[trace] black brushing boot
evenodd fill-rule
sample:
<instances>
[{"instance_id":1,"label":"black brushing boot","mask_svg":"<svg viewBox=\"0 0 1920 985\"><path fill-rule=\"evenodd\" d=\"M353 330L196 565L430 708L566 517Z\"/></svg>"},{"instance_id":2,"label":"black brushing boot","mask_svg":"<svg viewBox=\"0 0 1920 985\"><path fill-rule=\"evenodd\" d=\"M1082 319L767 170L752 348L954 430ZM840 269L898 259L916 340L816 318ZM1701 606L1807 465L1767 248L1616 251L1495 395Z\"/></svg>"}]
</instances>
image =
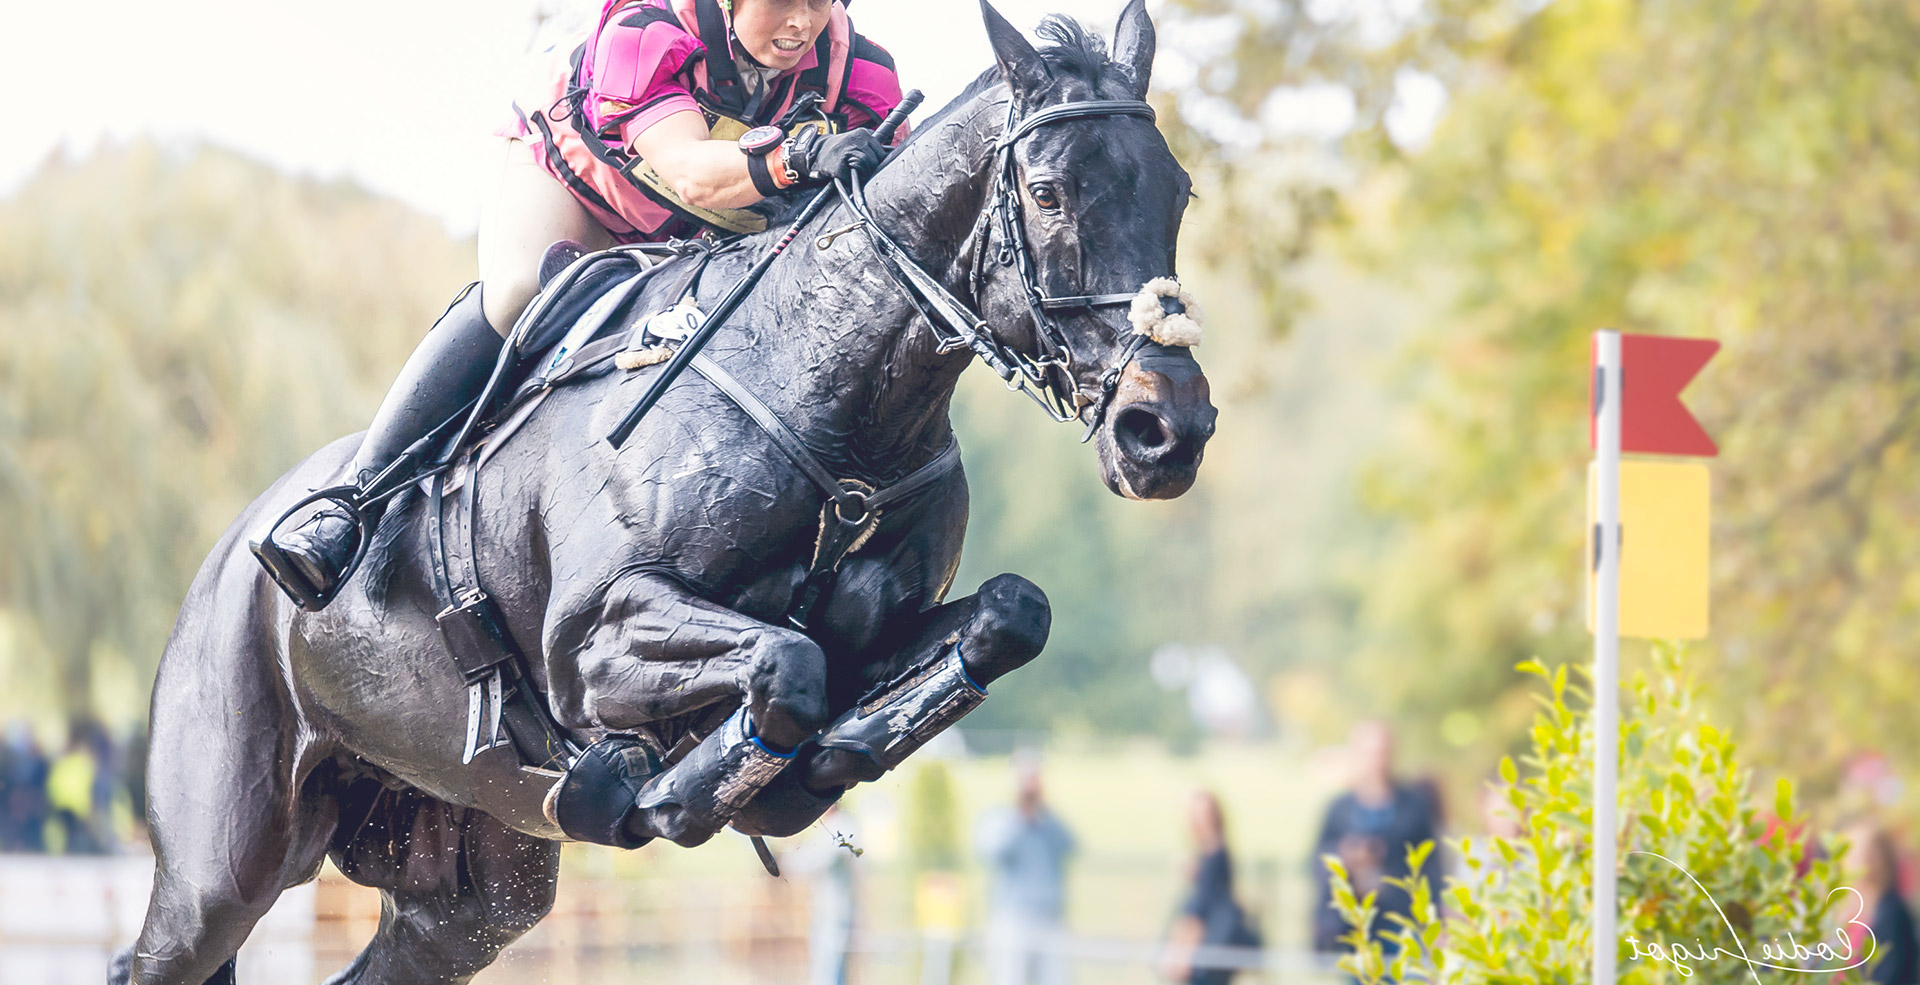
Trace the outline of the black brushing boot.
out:
<instances>
[{"instance_id":1,"label":"black brushing boot","mask_svg":"<svg viewBox=\"0 0 1920 985\"><path fill-rule=\"evenodd\" d=\"M348 472L362 489L413 444L476 397L490 376L504 341L485 317L479 282L468 285L442 314L408 360L379 407ZM284 587L292 577L305 584L313 598L330 598L355 554L361 534L355 516L340 506L328 506L278 537L268 532L279 552L266 552L257 540L253 552ZM378 517L377 505L366 512L369 525ZM284 570L278 570L273 553L284 559Z\"/></svg>"},{"instance_id":2,"label":"black brushing boot","mask_svg":"<svg viewBox=\"0 0 1920 985\"><path fill-rule=\"evenodd\" d=\"M649 779L658 774L663 767L661 755L649 742L632 735L612 735L589 746L548 794L543 809L549 821L577 840L627 849L636 848L652 840L652 835L640 829L635 801Z\"/></svg>"},{"instance_id":3,"label":"black brushing boot","mask_svg":"<svg viewBox=\"0 0 1920 985\"><path fill-rule=\"evenodd\" d=\"M628 848L661 836L683 847L699 846L728 824L753 797L775 780L795 758L795 751L777 752L756 737L746 709L741 707L668 769L634 758L634 737L616 736L594 744L553 788L546 801L547 817L573 839Z\"/></svg>"}]
</instances>

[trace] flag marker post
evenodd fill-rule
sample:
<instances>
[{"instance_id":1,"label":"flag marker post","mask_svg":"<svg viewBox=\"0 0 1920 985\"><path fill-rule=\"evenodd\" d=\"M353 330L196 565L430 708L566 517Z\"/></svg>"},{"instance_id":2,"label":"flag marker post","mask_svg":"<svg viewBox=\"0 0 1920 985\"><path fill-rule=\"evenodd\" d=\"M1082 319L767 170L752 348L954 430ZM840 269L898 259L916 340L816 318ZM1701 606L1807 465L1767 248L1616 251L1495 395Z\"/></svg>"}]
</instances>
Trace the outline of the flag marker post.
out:
<instances>
[{"instance_id":1,"label":"flag marker post","mask_svg":"<svg viewBox=\"0 0 1920 985\"><path fill-rule=\"evenodd\" d=\"M1620 552L1619 498L1622 413L1622 349L1620 332L1596 332L1593 391L1597 399L1595 437L1597 467L1596 520L1593 532L1595 590L1593 705L1594 738L1593 905L1593 982L1597 985L1613 985L1616 981L1617 900L1616 863L1618 740L1618 619Z\"/></svg>"},{"instance_id":2,"label":"flag marker post","mask_svg":"<svg viewBox=\"0 0 1920 985\"><path fill-rule=\"evenodd\" d=\"M1630 571L1636 572L1623 617L1622 454L1712 458L1718 447L1681 401L1679 394L1720 348L1715 340L1629 334L1609 330L1594 333L1589 426L1594 455L1589 486L1588 624L1594 635L1592 714L1594 770L1592 906L1592 979L1595 985L1615 985L1617 978L1618 912L1617 894L1619 723L1619 640L1624 627L1630 636L1704 637L1708 622L1709 487L1704 465L1634 461L1629 509L1640 533Z\"/></svg>"}]
</instances>

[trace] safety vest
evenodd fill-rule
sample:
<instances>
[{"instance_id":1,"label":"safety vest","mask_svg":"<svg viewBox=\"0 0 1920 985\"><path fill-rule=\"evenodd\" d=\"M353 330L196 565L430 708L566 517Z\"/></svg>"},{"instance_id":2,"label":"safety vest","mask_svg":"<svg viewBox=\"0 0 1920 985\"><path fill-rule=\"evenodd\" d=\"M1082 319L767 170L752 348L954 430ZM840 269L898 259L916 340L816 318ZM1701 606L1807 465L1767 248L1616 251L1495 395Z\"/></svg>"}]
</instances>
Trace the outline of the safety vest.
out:
<instances>
[{"instance_id":1,"label":"safety vest","mask_svg":"<svg viewBox=\"0 0 1920 985\"><path fill-rule=\"evenodd\" d=\"M764 230L767 219L748 209L706 209L686 203L648 164L630 153L621 136L622 125L648 108L648 92L663 56L658 39L680 40L676 31L691 35L703 46L675 74L693 95L707 121L712 139L734 140L755 126L777 122L790 133L811 127L829 133L846 128L850 109L858 108L878 120L891 106L868 106L845 96L856 71L887 74L896 101L898 89L889 55L854 33L841 1L834 0L828 25L815 44L813 66L776 75L749 120L748 91L733 61L729 17L716 0L609 0L592 34L557 45L538 92L515 102L515 111L539 146L546 166L607 230L623 241L655 241L696 233L701 225L739 234ZM606 104L629 107L601 115L587 101L598 96ZM818 95L803 112L794 111L804 92ZM546 107L527 113L525 106Z\"/></svg>"}]
</instances>

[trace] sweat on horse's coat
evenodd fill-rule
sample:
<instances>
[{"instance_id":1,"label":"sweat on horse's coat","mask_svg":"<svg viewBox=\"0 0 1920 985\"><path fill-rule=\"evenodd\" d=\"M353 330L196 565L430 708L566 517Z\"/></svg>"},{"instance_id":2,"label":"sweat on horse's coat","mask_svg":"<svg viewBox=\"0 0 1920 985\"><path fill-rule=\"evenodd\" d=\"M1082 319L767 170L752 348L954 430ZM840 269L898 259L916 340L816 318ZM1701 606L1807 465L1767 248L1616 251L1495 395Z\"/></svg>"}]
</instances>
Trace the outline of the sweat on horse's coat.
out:
<instances>
[{"instance_id":1,"label":"sweat on horse's coat","mask_svg":"<svg viewBox=\"0 0 1920 985\"><path fill-rule=\"evenodd\" d=\"M512 749L492 749L463 764L465 691L435 627L421 495L396 497L375 534L368 560L324 612L298 612L246 553L247 534L345 466L358 438L333 442L275 482L221 538L191 586L154 684L148 813L158 867L140 939L115 966L115 985L201 985L227 962L282 889L312 879L326 856L384 895L380 930L334 985L463 984L544 914L558 873L558 831L541 811L552 777L526 776ZM1037 656L1051 624L1044 594L1025 578L1003 574L964 598L946 599L958 562L970 494L959 468L882 517L805 634L777 624L811 563L822 502L810 482L743 411L701 377L675 381L646 425L616 452L601 437L659 370L611 371L550 392L488 466L470 474L481 516L468 549L559 722L582 741L644 730L670 750L744 708L769 745L798 749L866 696L958 651L967 677L983 688ZM971 355L941 350L913 304L865 249L786 252L707 350L842 475L884 487L926 465L951 444L950 401ZM982 10L1000 67L919 128L866 187L873 214L903 250L1029 351L1034 330L1018 272L992 264L977 292L969 284L975 227L994 176L982 168L1009 114L1080 100L1142 98L1154 47L1143 0L1123 12L1112 57L1087 43L1074 53L1036 49L990 7ZM1051 294L1116 293L1170 272L1189 182L1151 122L1135 117L1067 121L1034 133L1016 149L1020 173L1075 173L1087 208L1021 218L1040 284ZM1094 446L1103 483L1132 498L1172 498L1192 487L1215 419L1206 380L1188 349L1167 349L1126 366ZM883 766L857 751L808 748L740 811L736 828L777 836ZM1095 388L1136 335L1118 312L1066 311L1056 321L1072 345L1074 383ZM710 305L753 260L750 248L714 258L694 300ZM629 310L654 311L673 302L671 284L651 281ZM848 223L848 210L829 206L819 229Z\"/></svg>"}]
</instances>

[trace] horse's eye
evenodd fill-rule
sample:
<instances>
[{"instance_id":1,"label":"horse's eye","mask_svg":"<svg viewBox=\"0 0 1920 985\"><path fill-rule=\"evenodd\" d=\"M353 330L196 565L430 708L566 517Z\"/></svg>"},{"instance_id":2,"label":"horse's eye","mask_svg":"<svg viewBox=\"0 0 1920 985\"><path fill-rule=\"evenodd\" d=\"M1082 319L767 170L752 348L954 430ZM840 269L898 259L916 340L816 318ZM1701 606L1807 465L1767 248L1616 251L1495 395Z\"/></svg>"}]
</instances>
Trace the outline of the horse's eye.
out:
<instances>
[{"instance_id":1,"label":"horse's eye","mask_svg":"<svg viewBox=\"0 0 1920 985\"><path fill-rule=\"evenodd\" d=\"M1030 192L1037 205L1042 209L1051 212L1060 209L1060 203L1054 188L1049 184L1039 183L1030 186Z\"/></svg>"}]
</instances>

